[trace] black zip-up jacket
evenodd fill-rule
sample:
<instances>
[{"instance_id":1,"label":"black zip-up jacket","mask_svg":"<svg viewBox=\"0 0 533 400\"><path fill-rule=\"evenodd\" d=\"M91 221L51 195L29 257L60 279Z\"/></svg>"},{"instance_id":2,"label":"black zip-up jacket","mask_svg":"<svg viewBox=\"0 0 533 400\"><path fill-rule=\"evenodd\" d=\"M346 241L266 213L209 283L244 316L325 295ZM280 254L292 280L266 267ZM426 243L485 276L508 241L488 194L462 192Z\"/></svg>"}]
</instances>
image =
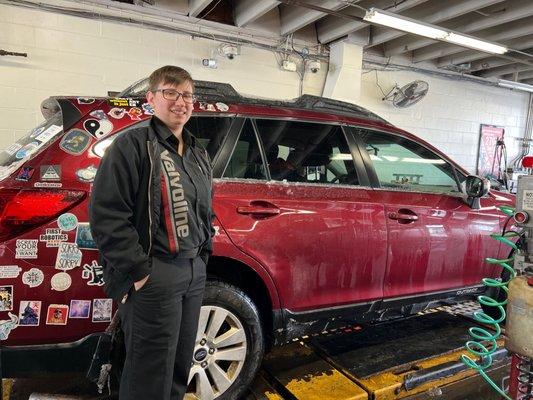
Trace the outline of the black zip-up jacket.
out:
<instances>
[{"instance_id":1,"label":"black zip-up jacket","mask_svg":"<svg viewBox=\"0 0 533 400\"><path fill-rule=\"evenodd\" d=\"M94 182L89 207L89 215L91 231L100 253L100 262L104 268L105 292L109 296L118 300L129 291L135 281L141 280L151 272L151 260L153 235L159 227L161 207L161 170L160 145L151 120L147 120L118 136L107 150L101 161ZM212 167L206 151L197 142L195 138L184 130L184 134L191 150L211 187L212 177ZM212 218L213 214L211 208L206 215L197 216L210 230L207 241L202 248L199 255L206 261L212 250Z\"/></svg>"}]
</instances>

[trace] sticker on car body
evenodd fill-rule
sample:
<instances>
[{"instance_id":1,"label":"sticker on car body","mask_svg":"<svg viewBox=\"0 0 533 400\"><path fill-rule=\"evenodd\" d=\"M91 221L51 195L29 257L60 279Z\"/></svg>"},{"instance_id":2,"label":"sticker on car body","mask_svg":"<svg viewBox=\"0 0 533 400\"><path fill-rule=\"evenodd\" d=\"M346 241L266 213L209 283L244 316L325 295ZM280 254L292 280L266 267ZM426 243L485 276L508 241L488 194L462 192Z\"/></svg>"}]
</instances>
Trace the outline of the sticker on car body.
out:
<instances>
[{"instance_id":1,"label":"sticker on car body","mask_svg":"<svg viewBox=\"0 0 533 400\"><path fill-rule=\"evenodd\" d=\"M138 107L140 103L140 100L133 99L129 98L110 98L112 99L108 99L108 103L112 106L117 107Z\"/></svg>"},{"instance_id":2,"label":"sticker on car body","mask_svg":"<svg viewBox=\"0 0 533 400\"><path fill-rule=\"evenodd\" d=\"M92 236L89 223L79 223L76 232L75 241L79 249L97 249L96 244Z\"/></svg>"},{"instance_id":3,"label":"sticker on car body","mask_svg":"<svg viewBox=\"0 0 533 400\"><path fill-rule=\"evenodd\" d=\"M12 156L13 155L19 150L22 148L22 145L18 143L13 143L3 151Z\"/></svg>"},{"instance_id":4,"label":"sticker on car body","mask_svg":"<svg viewBox=\"0 0 533 400\"><path fill-rule=\"evenodd\" d=\"M3 265L5 266L0 266L0 279L12 279L17 278L22 270L18 265Z\"/></svg>"},{"instance_id":5,"label":"sticker on car body","mask_svg":"<svg viewBox=\"0 0 533 400\"><path fill-rule=\"evenodd\" d=\"M110 322L112 314L112 299L93 299L93 303L92 322Z\"/></svg>"},{"instance_id":6,"label":"sticker on car body","mask_svg":"<svg viewBox=\"0 0 533 400\"><path fill-rule=\"evenodd\" d=\"M87 132L83 131L79 129L71 129L62 139L59 145L60 148L67 153L73 155L79 155L83 153L89 146L91 141L91 135Z\"/></svg>"},{"instance_id":7,"label":"sticker on car body","mask_svg":"<svg viewBox=\"0 0 533 400\"><path fill-rule=\"evenodd\" d=\"M38 239L18 239L16 242L16 250L15 259L36 259L38 251Z\"/></svg>"},{"instance_id":8,"label":"sticker on car body","mask_svg":"<svg viewBox=\"0 0 533 400\"><path fill-rule=\"evenodd\" d=\"M76 175L80 181L84 182L89 183L93 182L96 174L97 170L98 169L93 166L89 166L89 167L82 169L80 169L76 171Z\"/></svg>"},{"instance_id":9,"label":"sticker on car body","mask_svg":"<svg viewBox=\"0 0 533 400\"><path fill-rule=\"evenodd\" d=\"M59 246L55 264L55 269L66 271L71 270L81 265L82 253L78 248L75 243L68 243L62 242Z\"/></svg>"},{"instance_id":10,"label":"sticker on car body","mask_svg":"<svg viewBox=\"0 0 533 400\"><path fill-rule=\"evenodd\" d=\"M103 266L98 265L97 261L93 260L90 265L84 263L82 273L82 278L88 280L87 285L92 286L102 286L106 283L104 281Z\"/></svg>"},{"instance_id":11,"label":"sticker on car body","mask_svg":"<svg viewBox=\"0 0 533 400\"><path fill-rule=\"evenodd\" d=\"M91 104L95 102L95 100L96 99L92 98L79 97L78 99L77 97L78 104Z\"/></svg>"},{"instance_id":12,"label":"sticker on car body","mask_svg":"<svg viewBox=\"0 0 533 400\"><path fill-rule=\"evenodd\" d=\"M34 187L41 188L60 188L64 185L60 182L35 182L34 185Z\"/></svg>"},{"instance_id":13,"label":"sticker on car body","mask_svg":"<svg viewBox=\"0 0 533 400\"><path fill-rule=\"evenodd\" d=\"M126 113L126 110L123 108L114 107L113 109L112 107L108 113L108 115L115 119L119 119L123 118Z\"/></svg>"},{"instance_id":14,"label":"sticker on car body","mask_svg":"<svg viewBox=\"0 0 533 400\"><path fill-rule=\"evenodd\" d=\"M40 321L41 307L42 302L34 300L24 300L20 302L19 311L19 326L39 326Z\"/></svg>"},{"instance_id":15,"label":"sticker on car body","mask_svg":"<svg viewBox=\"0 0 533 400\"><path fill-rule=\"evenodd\" d=\"M46 325L66 325L68 320L68 316L69 306L65 305L52 304L48 306L46 321Z\"/></svg>"},{"instance_id":16,"label":"sticker on car body","mask_svg":"<svg viewBox=\"0 0 533 400\"><path fill-rule=\"evenodd\" d=\"M93 110L95 111L91 111L89 115L93 117L98 119L99 120L107 119L107 117L106 113L102 110Z\"/></svg>"},{"instance_id":17,"label":"sticker on car body","mask_svg":"<svg viewBox=\"0 0 533 400\"><path fill-rule=\"evenodd\" d=\"M39 241L46 243L46 247L59 247L60 243L68 240L68 234L62 233L62 230L59 228L47 228L44 234L39 235Z\"/></svg>"},{"instance_id":18,"label":"sticker on car body","mask_svg":"<svg viewBox=\"0 0 533 400\"><path fill-rule=\"evenodd\" d=\"M83 126L86 131L97 138L101 138L109 134L113 131L114 125L107 119L98 120L96 119L88 119L84 121Z\"/></svg>"},{"instance_id":19,"label":"sticker on car body","mask_svg":"<svg viewBox=\"0 0 533 400\"><path fill-rule=\"evenodd\" d=\"M60 291L64 291L71 287L72 281L72 279L68 273L64 272L59 272L52 276L51 281L51 286L53 290Z\"/></svg>"},{"instance_id":20,"label":"sticker on car body","mask_svg":"<svg viewBox=\"0 0 533 400\"><path fill-rule=\"evenodd\" d=\"M0 286L0 311L11 311L13 308L13 285L3 285L5 286Z\"/></svg>"},{"instance_id":21,"label":"sticker on car body","mask_svg":"<svg viewBox=\"0 0 533 400\"><path fill-rule=\"evenodd\" d=\"M70 305L69 318L80 319L86 319L90 317L91 300L78 300L72 299Z\"/></svg>"},{"instance_id":22,"label":"sticker on car body","mask_svg":"<svg viewBox=\"0 0 533 400\"><path fill-rule=\"evenodd\" d=\"M36 170L32 167L26 167L26 166L21 168L21 169L15 178L15 180L20 181L29 181L33 175L34 171Z\"/></svg>"},{"instance_id":23,"label":"sticker on car body","mask_svg":"<svg viewBox=\"0 0 533 400\"><path fill-rule=\"evenodd\" d=\"M78 224L78 220L76 216L74 214L70 213L65 213L58 217L57 223L59 228L64 231L70 231L74 230L77 226Z\"/></svg>"},{"instance_id":24,"label":"sticker on car body","mask_svg":"<svg viewBox=\"0 0 533 400\"><path fill-rule=\"evenodd\" d=\"M46 143L55 136L62 131L62 126L54 125L52 125L34 137L35 139L36 140L42 143Z\"/></svg>"},{"instance_id":25,"label":"sticker on car body","mask_svg":"<svg viewBox=\"0 0 533 400\"><path fill-rule=\"evenodd\" d=\"M29 270L30 271L25 271L22 276L22 282L26 285L27 285L31 288L37 287L41 285L44 280L44 273L39 269L34 267Z\"/></svg>"},{"instance_id":26,"label":"sticker on car body","mask_svg":"<svg viewBox=\"0 0 533 400\"><path fill-rule=\"evenodd\" d=\"M47 181L57 181L61 180L61 165L41 165L40 168L40 180Z\"/></svg>"},{"instance_id":27,"label":"sticker on car body","mask_svg":"<svg viewBox=\"0 0 533 400\"><path fill-rule=\"evenodd\" d=\"M24 159L28 157L36 151L39 147L39 143L37 142L31 142L26 145L16 152L15 157L15 158L20 159Z\"/></svg>"},{"instance_id":28,"label":"sticker on car body","mask_svg":"<svg viewBox=\"0 0 533 400\"><path fill-rule=\"evenodd\" d=\"M9 319L7 320L0 320L0 340L7 340L12 330L16 328L18 325L18 317L10 312L8 314Z\"/></svg>"}]
</instances>

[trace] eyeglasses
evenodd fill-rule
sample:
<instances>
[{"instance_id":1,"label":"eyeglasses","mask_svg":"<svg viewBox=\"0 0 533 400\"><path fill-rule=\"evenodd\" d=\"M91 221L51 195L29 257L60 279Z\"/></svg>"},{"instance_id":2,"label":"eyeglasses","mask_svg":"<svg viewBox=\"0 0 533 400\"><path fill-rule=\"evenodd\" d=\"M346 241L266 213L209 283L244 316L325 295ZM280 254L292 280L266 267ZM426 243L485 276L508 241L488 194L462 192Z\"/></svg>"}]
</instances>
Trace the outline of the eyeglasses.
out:
<instances>
[{"instance_id":1,"label":"eyeglasses","mask_svg":"<svg viewBox=\"0 0 533 400\"><path fill-rule=\"evenodd\" d=\"M151 91L154 93L157 92L161 92L163 96L166 100L175 101L176 101L181 97L185 103L194 103L196 100L196 96L193 94L188 92L184 92L182 93L173 89L159 89Z\"/></svg>"}]
</instances>

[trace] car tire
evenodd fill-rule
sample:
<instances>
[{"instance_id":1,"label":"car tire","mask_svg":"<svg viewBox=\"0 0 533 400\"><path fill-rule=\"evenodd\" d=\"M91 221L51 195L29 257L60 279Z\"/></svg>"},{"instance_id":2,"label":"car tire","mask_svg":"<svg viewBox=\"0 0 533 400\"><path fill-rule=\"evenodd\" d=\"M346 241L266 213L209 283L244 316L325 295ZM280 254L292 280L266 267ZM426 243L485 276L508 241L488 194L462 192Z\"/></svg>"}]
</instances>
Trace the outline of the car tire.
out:
<instances>
[{"instance_id":1,"label":"car tire","mask_svg":"<svg viewBox=\"0 0 533 400\"><path fill-rule=\"evenodd\" d=\"M199 323L197 337L189 380L189 385L185 400L236 400L240 398L251 382L260 366L264 353L265 348L263 331L258 310L250 298L240 289L230 284L216 280L211 280L206 283L203 303ZM209 351L206 357L202 350L202 349ZM223 358L235 358L232 362ZM220 328L215 327L220 324ZM224 322L220 323L223 318Z\"/></svg>"}]
</instances>

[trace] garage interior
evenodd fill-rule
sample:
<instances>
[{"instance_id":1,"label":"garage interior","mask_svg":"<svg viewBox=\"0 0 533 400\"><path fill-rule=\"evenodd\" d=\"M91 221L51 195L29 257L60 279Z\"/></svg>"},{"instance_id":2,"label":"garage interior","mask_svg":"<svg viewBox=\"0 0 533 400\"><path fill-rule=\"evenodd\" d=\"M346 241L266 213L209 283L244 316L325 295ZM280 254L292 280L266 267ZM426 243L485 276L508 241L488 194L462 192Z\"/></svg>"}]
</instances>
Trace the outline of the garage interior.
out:
<instances>
[{"instance_id":1,"label":"garage interior","mask_svg":"<svg viewBox=\"0 0 533 400\"><path fill-rule=\"evenodd\" d=\"M264 0L0 0L0 151L41 122L40 103L48 97L58 95L101 96L118 93L162 65L178 65L190 71L194 79L230 83L240 94L263 98L286 100L309 94L359 104L401 128L431 143L474 175L480 173L480 130L482 126L504 128L504 139L498 143L500 158L490 185L516 193L518 177L528 172L520 162L530 151L533 122L533 3L529 0L284 0L280 1ZM476 302L426 310L406 320L387 319L369 328L350 326L309 337L303 337L275 350L267 357L246 398L257 399L498 399L502 397L478 375L461 362L469 327L478 323L472 314L480 308ZM4 381L4 399L101 399L92 388L70 384L58 388L45 380ZM409 33L409 26L398 29L371 21L376 12L415 24L418 31L441 28L446 34L439 39ZM510 356L504 350L496 354L488 374L498 387L509 387ZM482 50L474 42L453 38L449 32L463 34L494 47ZM501 339L498 348L505 349Z\"/></svg>"}]
</instances>

